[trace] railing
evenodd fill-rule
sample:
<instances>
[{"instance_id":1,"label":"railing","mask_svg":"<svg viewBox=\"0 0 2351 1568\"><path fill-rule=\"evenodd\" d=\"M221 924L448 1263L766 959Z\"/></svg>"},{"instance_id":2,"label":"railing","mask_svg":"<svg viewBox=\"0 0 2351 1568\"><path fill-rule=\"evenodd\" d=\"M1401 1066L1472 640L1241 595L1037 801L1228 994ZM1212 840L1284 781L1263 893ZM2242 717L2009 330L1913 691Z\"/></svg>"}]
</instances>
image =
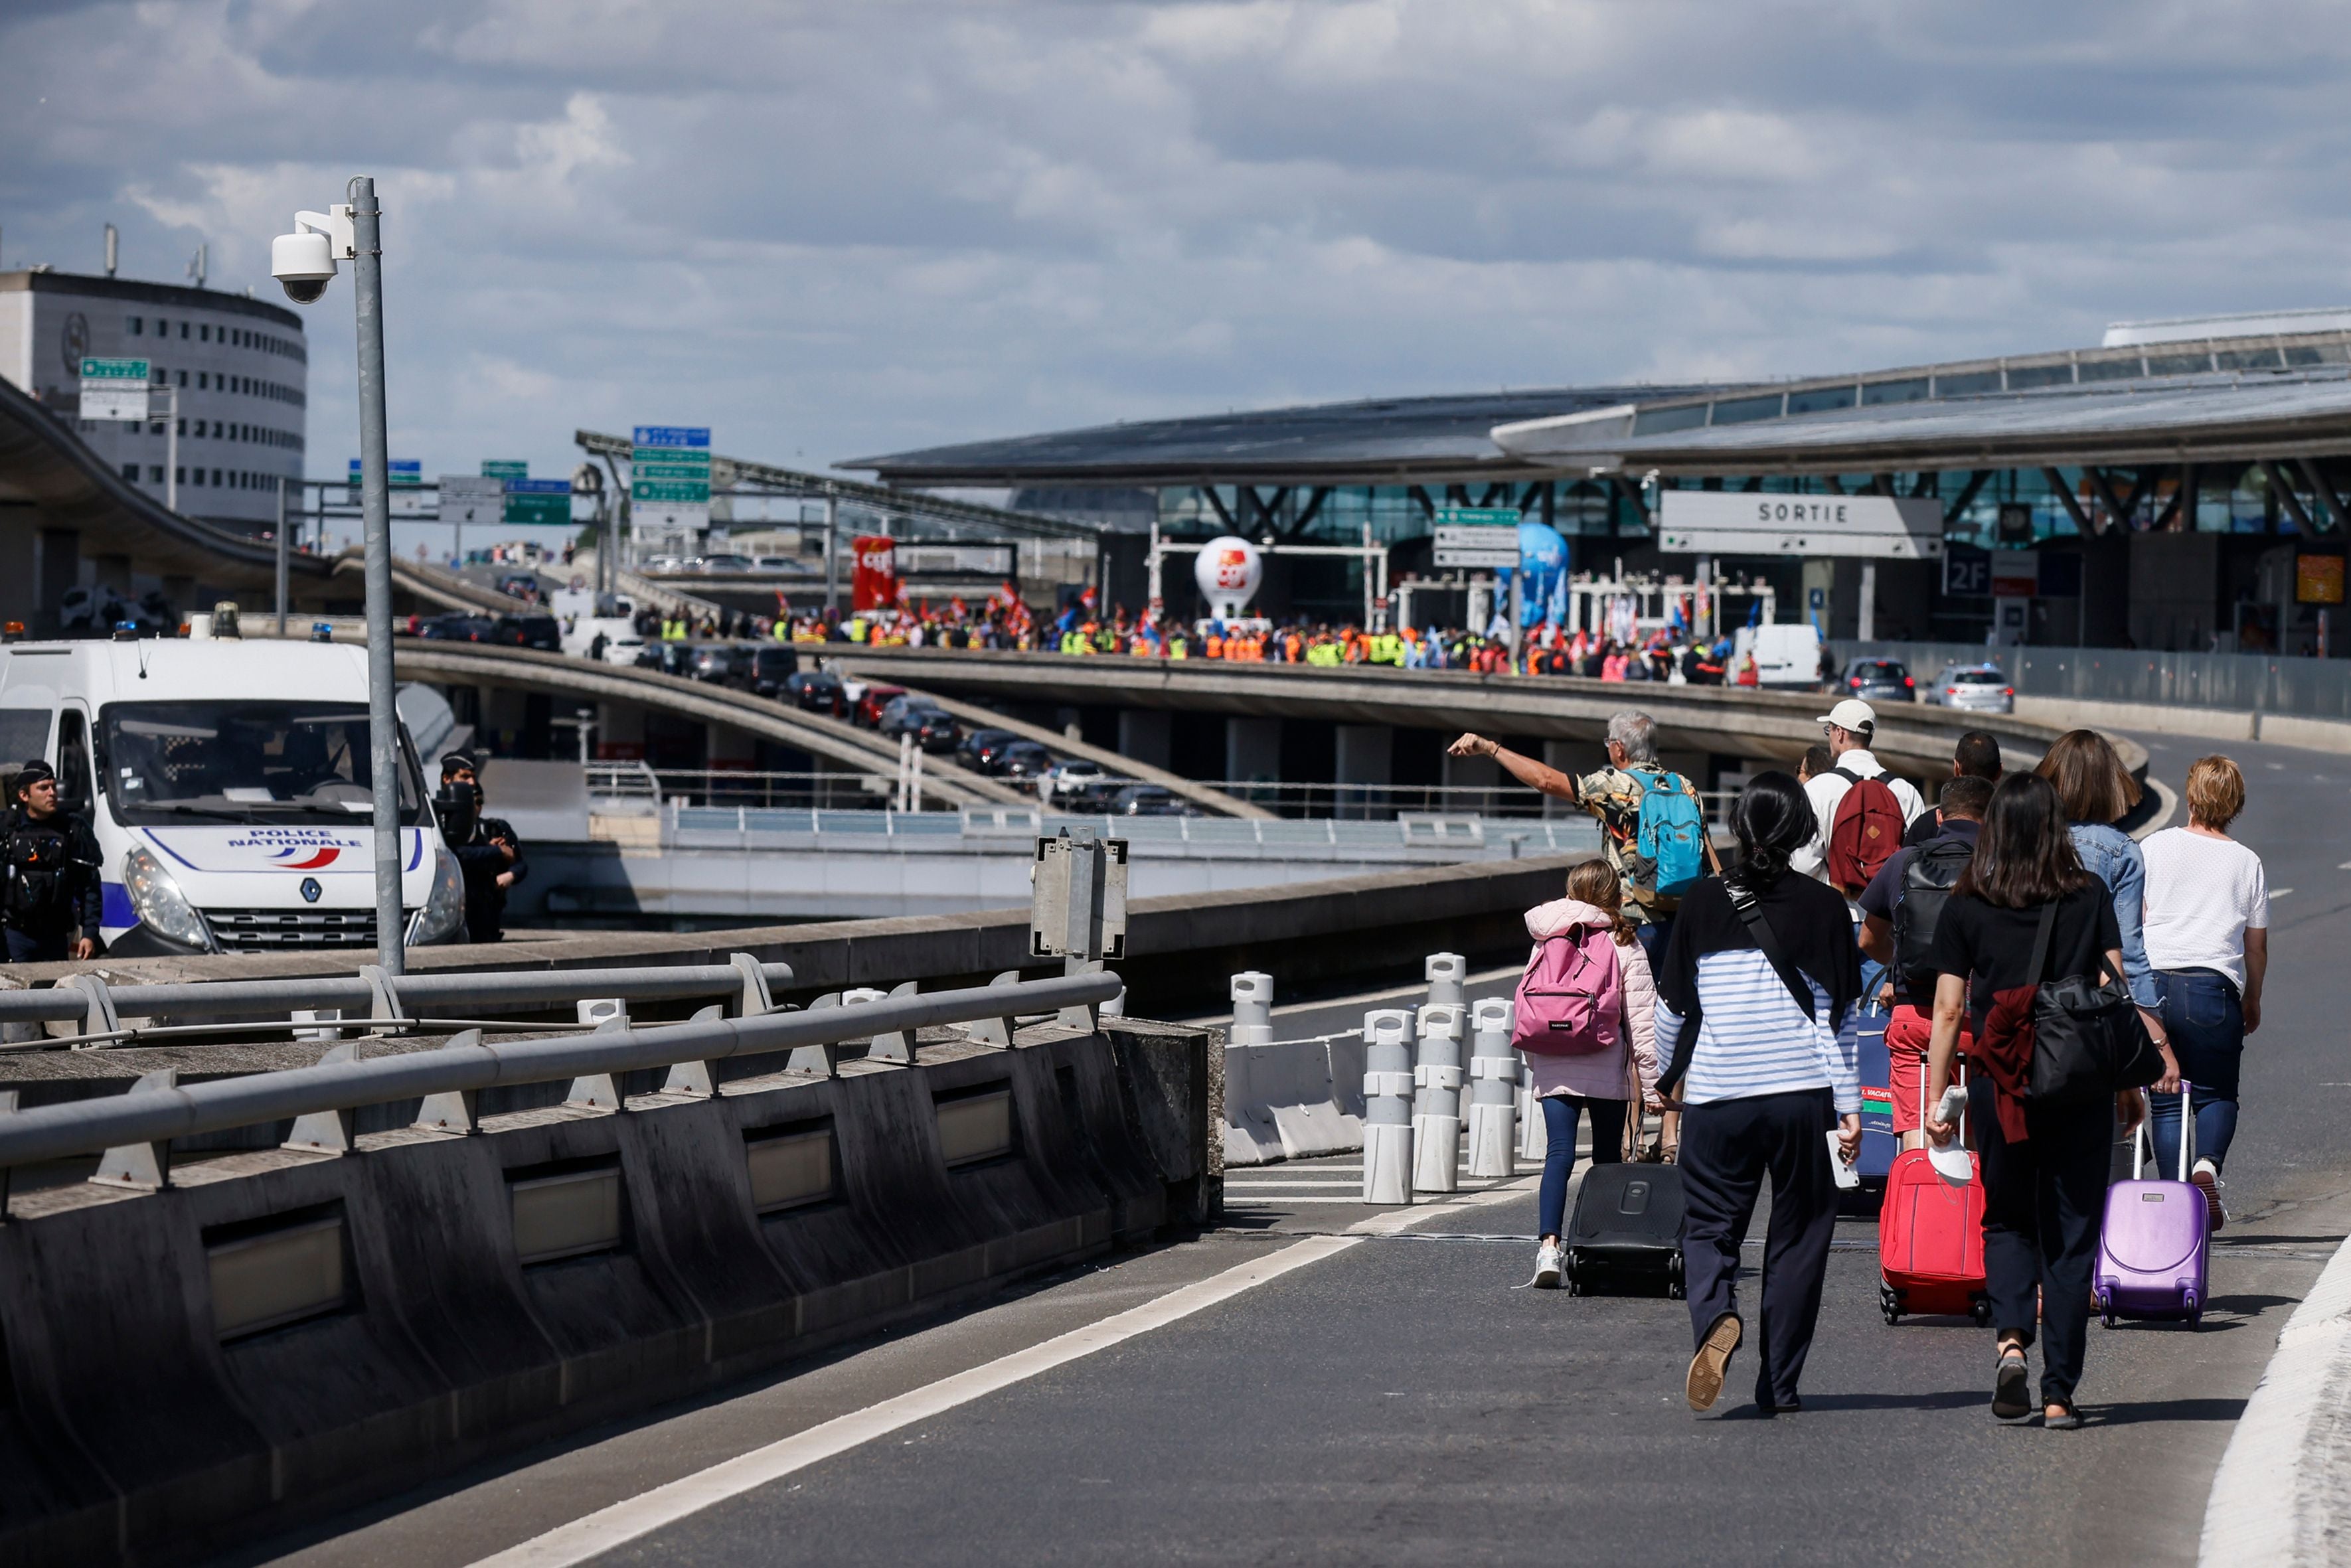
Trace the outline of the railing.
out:
<instances>
[{"instance_id":1,"label":"railing","mask_svg":"<svg viewBox=\"0 0 2351 1568\"><path fill-rule=\"evenodd\" d=\"M1834 646L1841 663L1862 657L1900 658L1923 686L1947 663L1992 663L2010 674L2018 695L2188 706L2325 718L2351 718L2351 660L2250 653L2208 653L2045 646L1994 647L1957 643L1840 643Z\"/></svg>"},{"instance_id":2,"label":"railing","mask_svg":"<svg viewBox=\"0 0 2351 1568\"><path fill-rule=\"evenodd\" d=\"M850 993L831 1006L636 1029L604 1029L567 1038L488 1042L469 1030L439 1049L212 1081L180 1088L169 1073L151 1074L126 1094L47 1105L0 1116L0 1171L99 1152L144 1149L159 1186L169 1169L163 1148L171 1140L286 1120L348 1113L357 1108L438 1096L461 1097L455 1113L428 1124L454 1132L475 1132L476 1119L464 1100L488 1089L559 1081L600 1079L644 1069L705 1067L691 1078L706 1094L715 1079L705 1065L740 1055L793 1052L789 1068L833 1076L842 1041L872 1037L883 1047L876 1054L912 1063L914 1030L939 1025L986 1025L991 1043L1008 1044L1012 1021L1022 1016L1097 1007L1116 998L1123 988L1115 975L1094 973L1022 982L1005 976L993 985L916 996Z\"/></svg>"},{"instance_id":3,"label":"railing","mask_svg":"<svg viewBox=\"0 0 2351 1568\"><path fill-rule=\"evenodd\" d=\"M658 814L664 805L844 810L880 810L888 807L895 779L877 759L874 771L772 771L723 768L655 768L642 761L587 763L588 792L593 810L619 814Z\"/></svg>"}]
</instances>

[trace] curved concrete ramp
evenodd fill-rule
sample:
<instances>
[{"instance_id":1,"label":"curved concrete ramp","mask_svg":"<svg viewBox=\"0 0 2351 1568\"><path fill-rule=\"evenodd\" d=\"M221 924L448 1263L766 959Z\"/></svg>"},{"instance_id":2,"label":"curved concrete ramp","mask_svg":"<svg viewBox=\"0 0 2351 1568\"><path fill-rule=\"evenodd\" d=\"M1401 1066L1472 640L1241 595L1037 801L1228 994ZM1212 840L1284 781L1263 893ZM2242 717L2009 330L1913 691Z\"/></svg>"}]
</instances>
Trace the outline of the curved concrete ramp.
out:
<instances>
[{"instance_id":1,"label":"curved concrete ramp","mask_svg":"<svg viewBox=\"0 0 2351 1568\"><path fill-rule=\"evenodd\" d=\"M941 649L883 647L860 650L854 659L867 674L952 695L1004 696L1030 701L1185 710L1439 730L1473 729L1488 735L1603 742L1609 716L1635 707L1656 718L1664 749L1776 758L1791 763L1823 736L1817 719L1831 696L1712 687L1358 666L1338 667ZM2011 768L2035 763L2061 727L2011 716L1958 713L1922 705L1881 707L1876 755L1897 770L1929 779L1947 775L1956 738L1970 728L1996 735ZM2122 737L2110 737L2135 774L2145 769L2145 751Z\"/></svg>"},{"instance_id":2,"label":"curved concrete ramp","mask_svg":"<svg viewBox=\"0 0 2351 1568\"><path fill-rule=\"evenodd\" d=\"M395 645L395 671L401 680L460 682L551 693L579 698L635 703L778 741L856 768L895 772L897 748L846 724L809 715L746 693L645 670L601 664L536 651L402 638ZM951 768L925 772L924 791L956 806L978 803L1030 804L1031 799L1001 783Z\"/></svg>"}]
</instances>

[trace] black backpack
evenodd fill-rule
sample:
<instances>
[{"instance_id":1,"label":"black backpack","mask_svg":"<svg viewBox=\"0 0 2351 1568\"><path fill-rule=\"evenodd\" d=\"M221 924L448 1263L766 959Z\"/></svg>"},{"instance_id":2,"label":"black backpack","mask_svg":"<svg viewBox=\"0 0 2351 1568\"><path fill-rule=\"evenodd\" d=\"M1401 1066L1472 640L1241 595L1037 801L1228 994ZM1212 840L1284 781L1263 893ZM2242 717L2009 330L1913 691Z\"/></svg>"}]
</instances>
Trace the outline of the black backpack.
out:
<instances>
[{"instance_id":1,"label":"black backpack","mask_svg":"<svg viewBox=\"0 0 2351 1568\"><path fill-rule=\"evenodd\" d=\"M1930 984L1934 977L1930 957L1939 916L1972 855L1973 842L1957 838L1939 838L1912 851L1903 871L1892 925L1896 969L1906 981L1917 984Z\"/></svg>"},{"instance_id":2,"label":"black backpack","mask_svg":"<svg viewBox=\"0 0 2351 1568\"><path fill-rule=\"evenodd\" d=\"M0 844L0 862L5 862L5 889L0 889L0 908L9 924L24 928L53 923L66 886L68 868L72 857L70 840L63 828L19 821L11 824Z\"/></svg>"}]
</instances>

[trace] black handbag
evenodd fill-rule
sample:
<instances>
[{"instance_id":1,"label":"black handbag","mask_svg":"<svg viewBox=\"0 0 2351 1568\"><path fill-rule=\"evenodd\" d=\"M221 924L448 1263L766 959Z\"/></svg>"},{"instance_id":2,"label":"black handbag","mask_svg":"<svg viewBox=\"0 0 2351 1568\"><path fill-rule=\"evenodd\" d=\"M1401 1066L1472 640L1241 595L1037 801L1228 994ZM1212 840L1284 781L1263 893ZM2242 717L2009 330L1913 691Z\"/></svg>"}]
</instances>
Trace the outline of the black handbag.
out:
<instances>
[{"instance_id":1,"label":"black handbag","mask_svg":"<svg viewBox=\"0 0 2351 1568\"><path fill-rule=\"evenodd\" d=\"M2164 1061L2122 980L2074 976L2053 980L2047 977L2048 951L2057 903L2054 899L2041 908L2030 971L2037 979L2033 1006L2035 1037L2027 1099L2041 1104L2084 1104L2109 1097L2121 1091L2151 1085L2163 1076Z\"/></svg>"}]
</instances>

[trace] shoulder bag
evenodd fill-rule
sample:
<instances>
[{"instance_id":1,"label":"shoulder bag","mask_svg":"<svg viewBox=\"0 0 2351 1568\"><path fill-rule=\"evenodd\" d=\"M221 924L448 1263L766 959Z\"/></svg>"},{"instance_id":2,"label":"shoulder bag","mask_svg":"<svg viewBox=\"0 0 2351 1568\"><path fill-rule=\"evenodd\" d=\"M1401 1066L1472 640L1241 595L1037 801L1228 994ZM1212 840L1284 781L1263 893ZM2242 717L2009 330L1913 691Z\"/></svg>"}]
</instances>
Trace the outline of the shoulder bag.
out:
<instances>
[{"instance_id":1,"label":"shoulder bag","mask_svg":"<svg viewBox=\"0 0 2351 1568\"><path fill-rule=\"evenodd\" d=\"M2029 971L2036 982L2032 1013L2035 1032L2027 1099L2040 1104L2085 1104L2157 1082L2163 1074L2163 1061L2120 978L2095 979L2089 976L2048 978L2049 947L2058 900L2042 906Z\"/></svg>"}]
</instances>

